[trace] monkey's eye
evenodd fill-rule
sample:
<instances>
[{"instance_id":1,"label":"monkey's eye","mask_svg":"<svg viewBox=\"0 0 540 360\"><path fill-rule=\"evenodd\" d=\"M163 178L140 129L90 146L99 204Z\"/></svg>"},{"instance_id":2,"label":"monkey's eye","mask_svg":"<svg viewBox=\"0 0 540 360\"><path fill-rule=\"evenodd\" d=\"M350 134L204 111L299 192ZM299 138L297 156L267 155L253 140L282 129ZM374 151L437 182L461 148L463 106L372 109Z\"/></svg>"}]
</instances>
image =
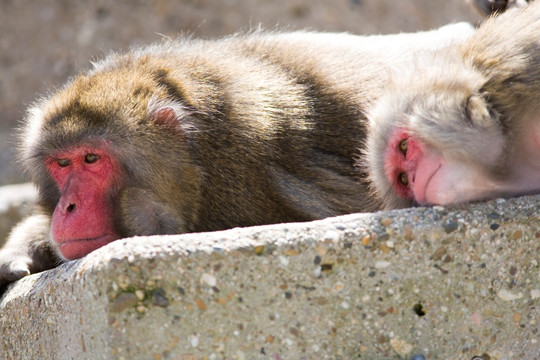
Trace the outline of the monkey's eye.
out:
<instances>
[{"instance_id":1,"label":"monkey's eye","mask_svg":"<svg viewBox=\"0 0 540 360\"><path fill-rule=\"evenodd\" d=\"M95 154L91 153L89 153L85 155L85 163L91 164L96 162L99 158L99 156Z\"/></svg>"},{"instance_id":2,"label":"monkey's eye","mask_svg":"<svg viewBox=\"0 0 540 360\"><path fill-rule=\"evenodd\" d=\"M406 155L408 148L408 146L407 139L404 139L399 142L399 149L403 155Z\"/></svg>"},{"instance_id":3,"label":"monkey's eye","mask_svg":"<svg viewBox=\"0 0 540 360\"><path fill-rule=\"evenodd\" d=\"M70 161L67 159L57 159L57 164L61 167L66 167L70 165Z\"/></svg>"},{"instance_id":4,"label":"monkey's eye","mask_svg":"<svg viewBox=\"0 0 540 360\"><path fill-rule=\"evenodd\" d=\"M402 172L398 174L398 179L400 183L406 186L408 185L408 176L406 172Z\"/></svg>"}]
</instances>

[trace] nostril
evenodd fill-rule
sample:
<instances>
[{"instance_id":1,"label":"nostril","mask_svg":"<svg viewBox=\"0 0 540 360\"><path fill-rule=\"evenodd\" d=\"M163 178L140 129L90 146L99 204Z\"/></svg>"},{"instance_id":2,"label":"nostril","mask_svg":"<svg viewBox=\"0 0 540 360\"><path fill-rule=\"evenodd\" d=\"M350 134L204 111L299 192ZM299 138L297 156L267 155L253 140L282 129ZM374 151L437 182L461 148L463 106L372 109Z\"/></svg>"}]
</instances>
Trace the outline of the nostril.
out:
<instances>
[{"instance_id":1,"label":"nostril","mask_svg":"<svg viewBox=\"0 0 540 360\"><path fill-rule=\"evenodd\" d=\"M67 211L68 213L73 211L75 208L75 204L69 204L68 208L67 206Z\"/></svg>"}]
</instances>

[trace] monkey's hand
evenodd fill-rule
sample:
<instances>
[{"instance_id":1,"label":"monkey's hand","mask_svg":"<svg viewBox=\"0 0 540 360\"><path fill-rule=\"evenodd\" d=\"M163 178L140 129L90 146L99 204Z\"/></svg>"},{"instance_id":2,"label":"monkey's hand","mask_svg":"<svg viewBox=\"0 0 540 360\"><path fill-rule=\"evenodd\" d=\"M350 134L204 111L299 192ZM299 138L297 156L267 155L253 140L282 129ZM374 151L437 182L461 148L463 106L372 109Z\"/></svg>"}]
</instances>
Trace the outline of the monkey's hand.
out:
<instances>
[{"instance_id":1,"label":"monkey's hand","mask_svg":"<svg viewBox=\"0 0 540 360\"><path fill-rule=\"evenodd\" d=\"M26 254L22 253L18 253L12 249L2 249L0 252L0 288L2 288L9 283L14 282L25 276L29 275L31 273L30 269L32 264L32 258Z\"/></svg>"},{"instance_id":2,"label":"monkey's hand","mask_svg":"<svg viewBox=\"0 0 540 360\"><path fill-rule=\"evenodd\" d=\"M45 215L34 215L27 218L14 227L5 245L0 251L0 288L27 275L52 268L63 262L53 242L49 240L50 226L50 218Z\"/></svg>"}]
</instances>

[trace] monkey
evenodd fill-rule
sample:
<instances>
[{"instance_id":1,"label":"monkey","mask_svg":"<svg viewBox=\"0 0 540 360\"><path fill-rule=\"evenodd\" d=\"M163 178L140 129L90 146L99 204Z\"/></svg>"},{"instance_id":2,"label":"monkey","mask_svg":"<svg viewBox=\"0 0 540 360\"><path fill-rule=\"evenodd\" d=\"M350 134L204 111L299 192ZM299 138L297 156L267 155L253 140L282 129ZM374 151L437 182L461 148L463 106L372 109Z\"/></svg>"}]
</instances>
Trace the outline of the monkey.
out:
<instances>
[{"instance_id":1,"label":"monkey","mask_svg":"<svg viewBox=\"0 0 540 360\"><path fill-rule=\"evenodd\" d=\"M528 7L510 10L485 22L464 42L434 51L431 57L423 56L408 73L401 72L367 113L369 125L363 159L359 165L366 167L373 192L384 204L384 208L397 208L415 205L450 205L499 197L508 197L537 193L540 189L540 3L532 2Z\"/></svg>"},{"instance_id":2,"label":"monkey","mask_svg":"<svg viewBox=\"0 0 540 360\"><path fill-rule=\"evenodd\" d=\"M529 0L467 0L477 11L481 15L485 17L488 16L501 13L505 11L514 7L522 7L527 6Z\"/></svg>"},{"instance_id":3,"label":"monkey","mask_svg":"<svg viewBox=\"0 0 540 360\"><path fill-rule=\"evenodd\" d=\"M83 256L117 239L141 235L175 234L220 230L235 227L312 220L349 213L379 210L381 204L368 195L367 176L355 165L366 132L365 109L387 84L388 68L404 67L427 49L463 41L474 32L472 25L461 23L422 33L372 36L307 32L275 32L255 31L215 40L186 38L168 40L124 53L110 55L73 79L57 92L38 100L29 110L20 133L20 159L39 193L35 213L14 228L0 254L0 286Z\"/></svg>"}]
</instances>

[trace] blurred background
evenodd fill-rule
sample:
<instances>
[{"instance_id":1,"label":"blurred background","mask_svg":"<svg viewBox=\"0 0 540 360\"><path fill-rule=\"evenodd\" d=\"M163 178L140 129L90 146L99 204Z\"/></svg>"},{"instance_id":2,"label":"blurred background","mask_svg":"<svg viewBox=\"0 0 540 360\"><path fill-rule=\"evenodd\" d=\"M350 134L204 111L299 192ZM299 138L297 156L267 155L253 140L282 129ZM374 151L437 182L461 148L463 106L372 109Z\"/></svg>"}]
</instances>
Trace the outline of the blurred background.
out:
<instances>
[{"instance_id":1,"label":"blurred background","mask_svg":"<svg viewBox=\"0 0 540 360\"><path fill-rule=\"evenodd\" d=\"M26 180L18 168L14 156L15 128L29 105L39 97L61 86L69 77L90 66L90 61L102 57L111 50L119 51L158 40L163 36L174 38L182 34L188 34L198 37L216 37L260 26L267 29L309 29L323 31L344 31L364 35L427 30L452 22L466 21L477 23L480 19L463 0L221 0L121 0L117 1L99 0L0 0L0 185L21 182Z\"/></svg>"}]
</instances>

